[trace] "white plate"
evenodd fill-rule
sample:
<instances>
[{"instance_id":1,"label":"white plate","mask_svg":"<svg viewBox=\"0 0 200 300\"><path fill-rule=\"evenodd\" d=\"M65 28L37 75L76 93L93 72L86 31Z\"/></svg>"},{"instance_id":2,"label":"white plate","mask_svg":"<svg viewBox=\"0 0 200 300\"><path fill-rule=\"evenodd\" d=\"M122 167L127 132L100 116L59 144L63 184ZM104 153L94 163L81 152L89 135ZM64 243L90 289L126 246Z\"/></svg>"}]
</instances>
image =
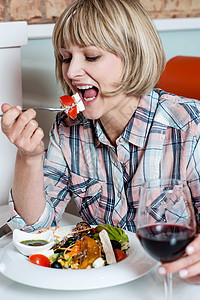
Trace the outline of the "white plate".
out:
<instances>
[{"instance_id":1,"label":"white plate","mask_svg":"<svg viewBox=\"0 0 200 300\"><path fill-rule=\"evenodd\" d=\"M85 290L109 287L129 282L133 280L137 279L146 274L158 263L148 255L143 249L139 241L134 233L125 231L129 238L131 251L127 258L120 262L112 265L100 268L84 270L83 269L77 270L67 269L69 270L60 269L56 269L43 267L30 263L27 258L17 251L12 242L5 246L0 257L0 270L3 275L15 281L23 284L41 288L44 288L58 290ZM59 229L60 234L70 232L74 226L64 226Z\"/></svg>"}]
</instances>

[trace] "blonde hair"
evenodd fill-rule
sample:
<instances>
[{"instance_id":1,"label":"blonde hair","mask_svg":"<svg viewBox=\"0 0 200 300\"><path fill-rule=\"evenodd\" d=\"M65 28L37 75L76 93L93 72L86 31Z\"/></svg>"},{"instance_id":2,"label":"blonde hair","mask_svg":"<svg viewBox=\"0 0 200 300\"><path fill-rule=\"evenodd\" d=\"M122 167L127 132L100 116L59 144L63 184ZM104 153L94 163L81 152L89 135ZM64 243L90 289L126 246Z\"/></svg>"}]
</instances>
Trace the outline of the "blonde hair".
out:
<instances>
[{"instance_id":1,"label":"blonde hair","mask_svg":"<svg viewBox=\"0 0 200 300\"><path fill-rule=\"evenodd\" d=\"M121 57L124 64L122 79L117 85L115 90L106 92L107 95L115 95L122 92L128 95L141 96L146 94L151 91L156 84L165 67L165 56L162 44L158 34L148 14L141 4L136 0L76 0L64 10L55 25L53 35L53 40L55 59L55 68L57 80L61 82L62 88L64 92L70 90L62 75L62 57L59 50L66 45L74 44L86 47L92 45L104 49Z\"/></svg>"}]
</instances>

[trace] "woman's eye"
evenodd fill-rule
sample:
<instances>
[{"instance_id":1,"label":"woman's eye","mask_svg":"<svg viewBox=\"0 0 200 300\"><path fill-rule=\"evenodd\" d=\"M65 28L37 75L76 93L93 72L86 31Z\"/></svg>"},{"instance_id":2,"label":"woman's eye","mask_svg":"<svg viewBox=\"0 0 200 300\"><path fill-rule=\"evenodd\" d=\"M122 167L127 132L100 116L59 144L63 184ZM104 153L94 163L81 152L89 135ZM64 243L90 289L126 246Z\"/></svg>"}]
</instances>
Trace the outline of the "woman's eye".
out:
<instances>
[{"instance_id":1,"label":"woman's eye","mask_svg":"<svg viewBox=\"0 0 200 300\"><path fill-rule=\"evenodd\" d=\"M99 59L101 57L99 56L86 56L85 59L90 62L93 62ZM62 60L63 63L70 63L72 59L72 57L63 57Z\"/></svg>"},{"instance_id":2,"label":"woman's eye","mask_svg":"<svg viewBox=\"0 0 200 300\"><path fill-rule=\"evenodd\" d=\"M86 59L88 61L92 62L97 60L101 57L99 56L95 56L91 57L87 56Z\"/></svg>"},{"instance_id":3,"label":"woman's eye","mask_svg":"<svg viewBox=\"0 0 200 300\"><path fill-rule=\"evenodd\" d=\"M71 57L67 58L64 58L63 56L62 61L64 63L70 63L71 61Z\"/></svg>"}]
</instances>

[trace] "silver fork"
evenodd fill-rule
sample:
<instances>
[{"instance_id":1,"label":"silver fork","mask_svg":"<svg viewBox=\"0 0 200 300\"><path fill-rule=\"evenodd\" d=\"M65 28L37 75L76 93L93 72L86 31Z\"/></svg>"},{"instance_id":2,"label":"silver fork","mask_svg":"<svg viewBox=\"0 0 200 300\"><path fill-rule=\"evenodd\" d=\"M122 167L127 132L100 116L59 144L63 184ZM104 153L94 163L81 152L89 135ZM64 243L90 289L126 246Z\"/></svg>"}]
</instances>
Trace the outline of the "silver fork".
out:
<instances>
[{"instance_id":1,"label":"silver fork","mask_svg":"<svg viewBox=\"0 0 200 300\"><path fill-rule=\"evenodd\" d=\"M73 105L68 107L66 106L65 108L61 107L60 108L46 107L33 107L34 110L44 110L54 112L59 112L67 110L71 108L72 108L77 105L77 104L80 100L74 104ZM26 108L22 109L22 111L23 112L29 109L30 108ZM4 116L2 115L4 114L0 114L0 117Z\"/></svg>"}]
</instances>

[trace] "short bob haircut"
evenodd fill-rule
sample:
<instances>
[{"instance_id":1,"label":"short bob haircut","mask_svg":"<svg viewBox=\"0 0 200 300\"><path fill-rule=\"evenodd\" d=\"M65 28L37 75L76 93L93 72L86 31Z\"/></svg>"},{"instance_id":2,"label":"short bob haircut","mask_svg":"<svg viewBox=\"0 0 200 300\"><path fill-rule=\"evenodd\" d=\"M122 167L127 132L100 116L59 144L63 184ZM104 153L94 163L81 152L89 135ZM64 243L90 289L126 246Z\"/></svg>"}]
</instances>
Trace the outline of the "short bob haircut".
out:
<instances>
[{"instance_id":1,"label":"short bob haircut","mask_svg":"<svg viewBox=\"0 0 200 300\"><path fill-rule=\"evenodd\" d=\"M122 59L124 66L121 82L116 83L116 87L114 91L105 91L104 95L115 95L122 92L128 95L141 96L146 94L152 90L156 84L165 67L165 56L162 44L158 34L148 14L138 0L77 0L65 9L55 24L53 35L53 42L55 58L55 69L57 81L60 81L63 91L70 93L70 89L63 77L62 72L62 57L59 49L72 44L84 47L92 45L118 55Z\"/></svg>"}]
</instances>

